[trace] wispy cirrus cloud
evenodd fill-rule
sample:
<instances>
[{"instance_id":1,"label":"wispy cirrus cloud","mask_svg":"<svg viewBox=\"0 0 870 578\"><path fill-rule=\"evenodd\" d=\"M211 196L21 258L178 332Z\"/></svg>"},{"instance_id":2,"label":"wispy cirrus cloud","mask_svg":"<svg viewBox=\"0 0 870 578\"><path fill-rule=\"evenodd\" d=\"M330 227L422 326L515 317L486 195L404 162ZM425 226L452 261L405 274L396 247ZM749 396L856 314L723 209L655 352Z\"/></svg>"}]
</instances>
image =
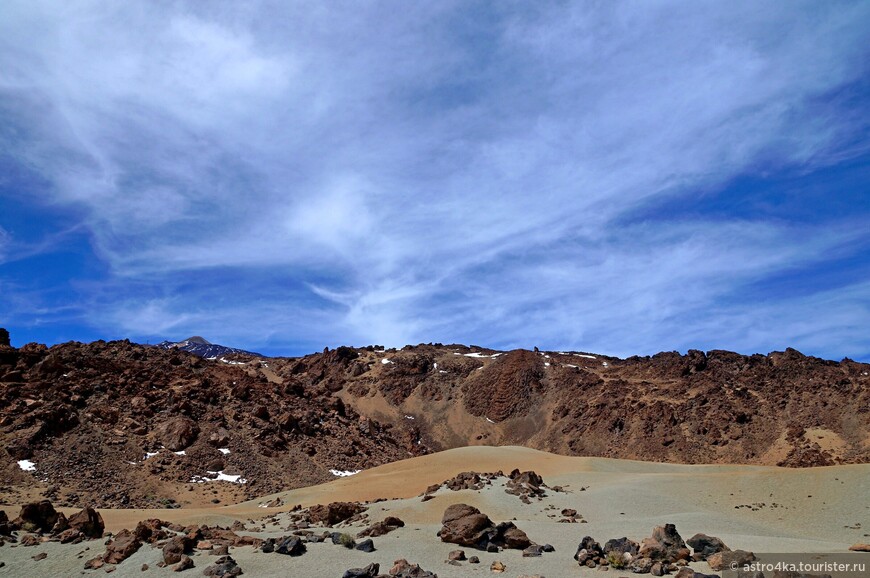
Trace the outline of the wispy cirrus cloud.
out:
<instances>
[{"instance_id":1,"label":"wispy cirrus cloud","mask_svg":"<svg viewBox=\"0 0 870 578\"><path fill-rule=\"evenodd\" d=\"M767 5L666 3L554 4L530 6L445 3L402 11L397 5L306 7L270 3L197 5L155 4L128 6L94 1L64 5L12 2L0 19L0 113L14 130L0 137L0 155L39 174L51 186L0 198L4 204L31 203L73 213L73 225L87 229L95 256L110 269L98 292L70 284L70 294L93 323L135 335L204 333L257 347L304 343L458 341L593 349L627 354L708 344L738 349L773 348L797 339L819 354L869 354L866 339L851 345L823 337L832 321L809 303L834 300L837 288L789 299L814 332L760 302L746 288L784 271L805 270L807 275L834 250L854 255L868 238L859 215L851 220L800 222L774 206L751 217L723 212L684 216L672 201L721 203L736 178L789 171L814 171L866 155L856 143L867 132L866 105L860 92L868 61L864 39L870 11L865 3ZM844 281L837 319L866 314L864 284ZM730 311L727 331L714 311ZM759 332L756 318L766 316L770 329Z\"/></svg>"}]
</instances>

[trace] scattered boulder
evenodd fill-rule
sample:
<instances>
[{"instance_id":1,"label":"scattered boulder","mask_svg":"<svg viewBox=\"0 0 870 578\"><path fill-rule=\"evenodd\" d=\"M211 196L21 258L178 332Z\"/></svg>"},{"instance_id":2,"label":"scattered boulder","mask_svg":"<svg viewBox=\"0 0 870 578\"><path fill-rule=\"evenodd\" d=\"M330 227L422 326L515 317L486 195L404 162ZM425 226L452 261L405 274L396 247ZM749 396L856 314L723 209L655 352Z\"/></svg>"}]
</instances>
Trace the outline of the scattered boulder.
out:
<instances>
[{"instance_id":1,"label":"scattered boulder","mask_svg":"<svg viewBox=\"0 0 870 578\"><path fill-rule=\"evenodd\" d=\"M76 530L89 539L97 539L103 536L105 525L101 515L93 508L88 506L80 511L72 515L68 520L69 527Z\"/></svg>"},{"instance_id":2,"label":"scattered boulder","mask_svg":"<svg viewBox=\"0 0 870 578\"><path fill-rule=\"evenodd\" d=\"M476 508L465 504L454 504L447 508L442 517L442 528L439 534L440 538L444 542L474 547L480 547L481 543L487 541L487 531L494 526L491 520Z\"/></svg>"},{"instance_id":3,"label":"scattered boulder","mask_svg":"<svg viewBox=\"0 0 870 578\"><path fill-rule=\"evenodd\" d=\"M629 553L632 557L638 554L639 549L639 545L626 537L608 540L603 547L603 552L607 554L614 552L621 554Z\"/></svg>"},{"instance_id":4,"label":"scattered boulder","mask_svg":"<svg viewBox=\"0 0 870 578\"><path fill-rule=\"evenodd\" d=\"M507 569L506 565L499 561L495 561L491 564L490 568L491 572L498 573L502 573Z\"/></svg>"},{"instance_id":5,"label":"scattered boulder","mask_svg":"<svg viewBox=\"0 0 870 578\"><path fill-rule=\"evenodd\" d=\"M303 542L299 537L289 537L281 541L274 551L277 553L292 556L300 556L307 552L307 548Z\"/></svg>"},{"instance_id":6,"label":"scattered boulder","mask_svg":"<svg viewBox=\"0 0 870 578\"><path fill-rule=\"evenodd\" d=\"M700 532L690 538L686 543L694 550L693 558L698 561L706 560L709 555L724 551L730 551L730 548L726 546L722 540L716 537L709 536Z\"/></svg>"},{"instance_id":7,"label":"scattered boulder","mask_svg":"<svg viewBox=\"0 0 870 578\"><path fill-rule=\"evenodd\" d=\"M484 514L477 509L466 504L454 504L446 509L442 518L442 527L438 534L443 542L452 543L482 549L497 551L498 547L517 549L523 549L529 546L531 542L526 534L511 522L504 522L496 525Z\"/></svg>"},{"instance_id":8,"label":"scattered boulder","mask_svg":"<svg viewBox=\"0 0 870 578\"><path fill-rule=\"evenodd\" d=\"M309 519L311 523L322 523L326 526L333 526L349 519L364 511L366 508L357 503L349 502L334 502L327 505L318 505L312 506L309 510Z\"/></svg>"},{"instance_id":9,"label":"scattered boulder","mask_svg":"<svg viewBox=\"0 0 870 578\"><path fill-rule=\"evenodd\" d=\"M653 529L652 536L643 540L638 552L638 556L651 559L657 561L676 562L678 560L688 560L690 556L689 550L673 524L667 524L663 526L658 526Z\"/></svg>"},{"instance_id":10,"label":"scattered boulder","mask_svg":"<svg viewBox=\"0 0 870 578\"><path fill-rule=\"evenodd\" d=\"M592 537L586 536L581 541L573 557L581 565L585 565L588 560L592 560L603 559L605 555L599 543L595 541Z\"/></svg>"},{"instance_id":11,"label":"scattered boulder","mask_svg":"<svg viewBox=\"0 0 870 578\"><path fill-rule=\"evenodd\" d=\"M437 578L437 575L429 571L424 570L418 564L410 564L406 559L400 559L395 561L393 566L389 572L389 576L396 578Z\"/></svg>"},{"instance_id":12,"label":"scattered boulder","mask_svg":"<svg viewBox=\"0 0 870 578\"><path fill-rule=\"evenodd\" d=\"M355 548L356 550L368 553L374 552L376 549L372 540L368 538L357 544L356 544Z\"/></svg>"},{"instance_id":13,"label":"scattered boulder","mask_svg":"<svg viewBox=\"0 0 870 578\"><path fill-rule=\"evenodd\" d=\"M192 552L193 540L185 535L173 536L163 547L163 560L166 565L170 565L180 563L184 554Z\"/></svg>"},{"instance_id":14,"label":"scattered boulder","mask_svg":"<svg viewBox=\"0 0 870 578\"><path fill-rule=\"evenodd\" d=\"M707 562L713 570L718 571L730 569L734 563L739 567L746 565L756 560L755 555L751 552L740 550L724 551L713 554L707 557Z\"/></svg>"},{"instance_id":15,"label":"scattered boulder","mask_svg":"<svg viewBox=\"0 0 870 578\"><path fill-rule=\"evenodd\" d=\"M126 529L123 529L115 535L106 547L106 551L102 557L102 562L110 564L118 564L124 561L134 553L141 547L142 543L135 534Z\"/></svg>"},{"instance_id":16,"label":"scattered boulder","mask_svg":"<svg viewBox=\"0 0 870 578\"><path fill-rule=\"evenodd\" d=\"M179 572L195 567L193 560L187 555L182 555L179 562L173 566L173 571Z\"/></svg>"},{"instance_id":17,"label":"scattered boulder","mask_svg":"<svg viewBox=\"0 0 870 578\"><path fill-rule=\"evenodd\" d=\"M367 528L357 534L357 538L370 537L378 537L386 534L400 527L404 527L404 523L400 518L389 516L382 521L378 522Z\"/></svg>"},{"instance_id":18,"label":"scattered boulder","mask_svg":"<svg viewBox=\"0 0 870 578\"><path fill-rule=\"evenodd\" d=\"M864 552L870 552L870 544L864 543L857 543L849 547L849 551Z\"/></svg>"},{"instance_id":19,"label":"scattered boulder","mask_svg":"<svg viewBox=\"0 0 870 578\"><path fill-rule=\"evenodd\" d=\"M234 578L244 573L241 568L231 556L222 556L216 560L215 563L205 569L202 573L206 576L214 576L214 578Z\"/></svg>"},{"instance_id":20,"label":"scattered boulder","mask_svg":"<svg viewBox=\"0 0 870 578\"><path fill-rule=\"evenodd\" d=\"M176 416L162 423L157 429L157 436L161 443L167 448L172 451L181 451L193 444L199 433L199 429L196 423L192 419L182 416Z\"/></svg>"},{"instance_id":21,"label":"scattered boulder","mask_svg":"<svg viewBox=\"0 0 870 578\"><path fill-rule=\"evenodd\" d=\"M12 524L23 530L31 532L50 532L58 520L59 514L54 508L52 504L49 500L41 500L43 501L28 503L22 507L18 517Z\"/></svg>"},{"instance_id":22,"label":"scattered boulder","mask_svg":"<svg viewBox=\"0 0 870 578\"><path fill-rule=\"evenodd\" d=\"M0 535L5 536L10 536L15 529L13 525L9 520L7 515L5 511L0 510Z\"/></svg>"},{"instance_id":23,"label":"scattered boulder","mask_svg":"<svg viewBox=\"0 0 870 578\"><path fill-rule=\"evenodd\" d=\"M448 560L455 561L466 561L466 556L464 550L454 550L448 553Z\"/></svg>"},{"instance_id":24,"label":"scattered boulder","mask_svg":"<svg viewBox=\"0 0 870 578\"><path fill-rule=\"evenodd\" d=\"M206 576L210 576L216 578L232 578L243 574L242 570L231 556L225 555L219 558L215 563L207 567L203 573Z\"/></svg>"},{"instance_id":25,"label":"scattered boulder","mask_svg":"<svg viewBox=\"0 0 870 578\"><path fill-rule=\"evenodd\" d=\"M35 546L41 543L42 541L38 535L34 534L27 534L20 538L19 542L21 546L26 547Z\"/></svg>"},{"instance_id":26,"label":"scattered boulder","mask_svg":"<svg viewBox=\"0 0 870 578\"><path fill-rule=\"evenodd\" d=\"M379 574L379 563L372 563L364 568L353 568L345 571L342 578L373 578Z\"/></svg>"}]
</instances>

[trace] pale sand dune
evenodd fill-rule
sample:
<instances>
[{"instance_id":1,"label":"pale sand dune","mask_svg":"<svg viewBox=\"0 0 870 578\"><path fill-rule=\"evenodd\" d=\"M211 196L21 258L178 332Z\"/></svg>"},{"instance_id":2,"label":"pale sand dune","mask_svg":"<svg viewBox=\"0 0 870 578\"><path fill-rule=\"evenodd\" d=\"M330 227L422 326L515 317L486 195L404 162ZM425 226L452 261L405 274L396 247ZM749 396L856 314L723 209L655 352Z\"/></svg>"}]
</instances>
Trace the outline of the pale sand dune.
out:
<instances>
[{"instance_id":1,"label":"pale sand dune","mask_svg":"<svg viewBox=\"0 0 870 578\"><path fill-rule=\"evenodd\" d=\"M497 559L509 565L506 575L541 574L550 578L600 575L598 571L579 568L571 558L581 537L590 535L600 542L625 535L638 541L649 535L654 526L672 522L685 539L699 531L721 537L729 546L761 552L842 552L855 542L867 541L865 535L870 529L870 464L806 469L727 465L675 465L595 458L564 457L519 447L468 447L393 463L318 486L294 490L229 507L197 510L102 510L108 529L117 530L149 516L184 523L229 524L235 519L257 518L289 509L296 504L308 505L343 500L364 501L379 498L398 498L371 505L369 513L373 522L392 514L405 520L407 527L374 540L379 552L366 554L323 544L309 545L309 553L299 558L260 554L247 547L231 551L249 576L340 576L345 569L377 561L385 572L394 559L406 558L438 573L441 578L491 575L488 564ZM475 505L496 521L511 519L536 542L553 544L557 551L540 558L522 558L516 550L493 554L475 552L483 562L479 565L448 566L444 562L453 545L443 544L434 536L446 506L461 502ZM515 468L538 471L549 486L563 485L567 493L550 492L545 500L526 505L497 485L479 492L439 490L435 499L423 503L418 496L426 487L465 471L509 471ZM81 547L66 548L53 544L34 548L0 549L0 559L8 560L6 570L27 568L29 575L50 575L65 567L79 569L83 561L74 557ZM147 547L116 569L115 575L142 575L139 568L143 562L155 569L160 553ZM585 524L561 524L548 515L567 507L574 508L589 522ZM287 506L275 509L258 508L258 504L279 495ZM254 535L262 537L282 535L283 522ZM214 558L196 555L197 576ZM28 558L44 548L50 557L36 564ZM764 503L756 512L736 505ZM103 549L99 542L89 543L94 555ZM696 565L697 570L710 572L705 563ZM860 523L864 529L846 528ZM624 570L611 576L628 575Z\"/></svg>"}]
</instances>

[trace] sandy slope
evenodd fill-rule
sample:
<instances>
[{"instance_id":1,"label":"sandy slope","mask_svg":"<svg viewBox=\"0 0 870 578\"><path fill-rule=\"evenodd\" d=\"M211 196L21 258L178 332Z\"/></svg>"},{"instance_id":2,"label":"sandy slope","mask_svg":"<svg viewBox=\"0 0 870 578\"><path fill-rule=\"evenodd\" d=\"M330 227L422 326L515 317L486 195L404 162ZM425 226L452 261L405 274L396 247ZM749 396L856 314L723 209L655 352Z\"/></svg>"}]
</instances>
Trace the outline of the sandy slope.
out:
<instances>
[{"instance_id":1,"label":"sandy slope","mask_svg":"<svg viewBox=\"0 0 870 578\"><path fill-rule=\"evenodd\" d=\"M590 535L600 542L623 535L639 541L656 525L673 522L685 539L699 531L721 537L729 546L761 552L843 551L855 542L866 542L870 525L870 464L802 469L749 466L708 466L657 464L632 461L559 456L519 447L469 447L394 463L326 484L275 494L283 499L287 507L273 510L257 507L269 497L224 508L193 510L102 510L109 531L131 526L140 519L154 517L187 523L226 523L273 514L297 504L308 505L340 500L396 499L372 505L369 511L372 521L394 514L406 521L407 527L374 540L379 552L364 554L321 544L309 545L309 553L299 559L256 553L250 548L235 549L232 553L249 576L339 576L347 568L378 561L384 572L395 558L405 557L444 577L489 576L489 563L498 558L510 567L505 575L540 574L550 577L596 575L598 571L580 570L571 558L581 537ZM523 559L518 552L478 553L483 564L458 568L443 563L453 546L441 543L435 536L444 508L459 501L474 504L496 521L511 519L536 542L554 544L556 552L537 559ZM515 468L538 471L549 486L562 485L566 493L550 492L545 500L526 505L499 487L489 487L481 492L440 490L432 501L421 502L418 496L426 487L464 471L509 471ZM63 568L81 568L82 561L74 556L82 546L66 547L50 544L34 548L0 549L0 559L7 562L0 575L18 575L11 571L27 569L27 575L64 575ZM147 547L119 567L115 575L142 575L139 568L145 561L154 569L160 553ZM551 515L566 507L574 508L589 522L585 524L560 524ZM283 519L277 526L267 525L258 536L282 535ZM33 563L28 557L43 549L50 554L48 559ZM196 557L197 573L213 560L206 555ZM103 551L98 542L91 542L91 550ZM697 569L709 572L705 563Z\"/></svg>"}]
</instances>

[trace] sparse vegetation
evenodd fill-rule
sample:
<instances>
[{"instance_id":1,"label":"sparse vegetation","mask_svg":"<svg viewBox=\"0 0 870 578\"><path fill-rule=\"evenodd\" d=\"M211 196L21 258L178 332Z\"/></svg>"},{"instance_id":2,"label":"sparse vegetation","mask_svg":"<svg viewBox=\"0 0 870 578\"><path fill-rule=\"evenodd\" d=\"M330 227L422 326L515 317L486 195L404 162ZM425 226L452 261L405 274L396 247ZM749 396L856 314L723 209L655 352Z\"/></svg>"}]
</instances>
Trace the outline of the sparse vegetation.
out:
<instances>
[{"instance_id":1,"label":"sparse vegetation","mask_svg":"<svg viewBox=\"0 0 870 578\"><path fill-rule=\"evenodd\" d=\"M613 551L609 551L606 556L609 566L614 569L621 569L625 568L626 564L625 559L621 552Z\"/></svg>"},{"instance_id":2,"label":"sparse vegetation","mask_svg":"<svg viewBox=\"0 0 870 578\"><path fill-rule=\"evenodd\" d=\"M342 533L339 537L339 543L346 548L351 549L355 546L355 541L351 534L346 533Z\"/></svg>"}]
</instances>

